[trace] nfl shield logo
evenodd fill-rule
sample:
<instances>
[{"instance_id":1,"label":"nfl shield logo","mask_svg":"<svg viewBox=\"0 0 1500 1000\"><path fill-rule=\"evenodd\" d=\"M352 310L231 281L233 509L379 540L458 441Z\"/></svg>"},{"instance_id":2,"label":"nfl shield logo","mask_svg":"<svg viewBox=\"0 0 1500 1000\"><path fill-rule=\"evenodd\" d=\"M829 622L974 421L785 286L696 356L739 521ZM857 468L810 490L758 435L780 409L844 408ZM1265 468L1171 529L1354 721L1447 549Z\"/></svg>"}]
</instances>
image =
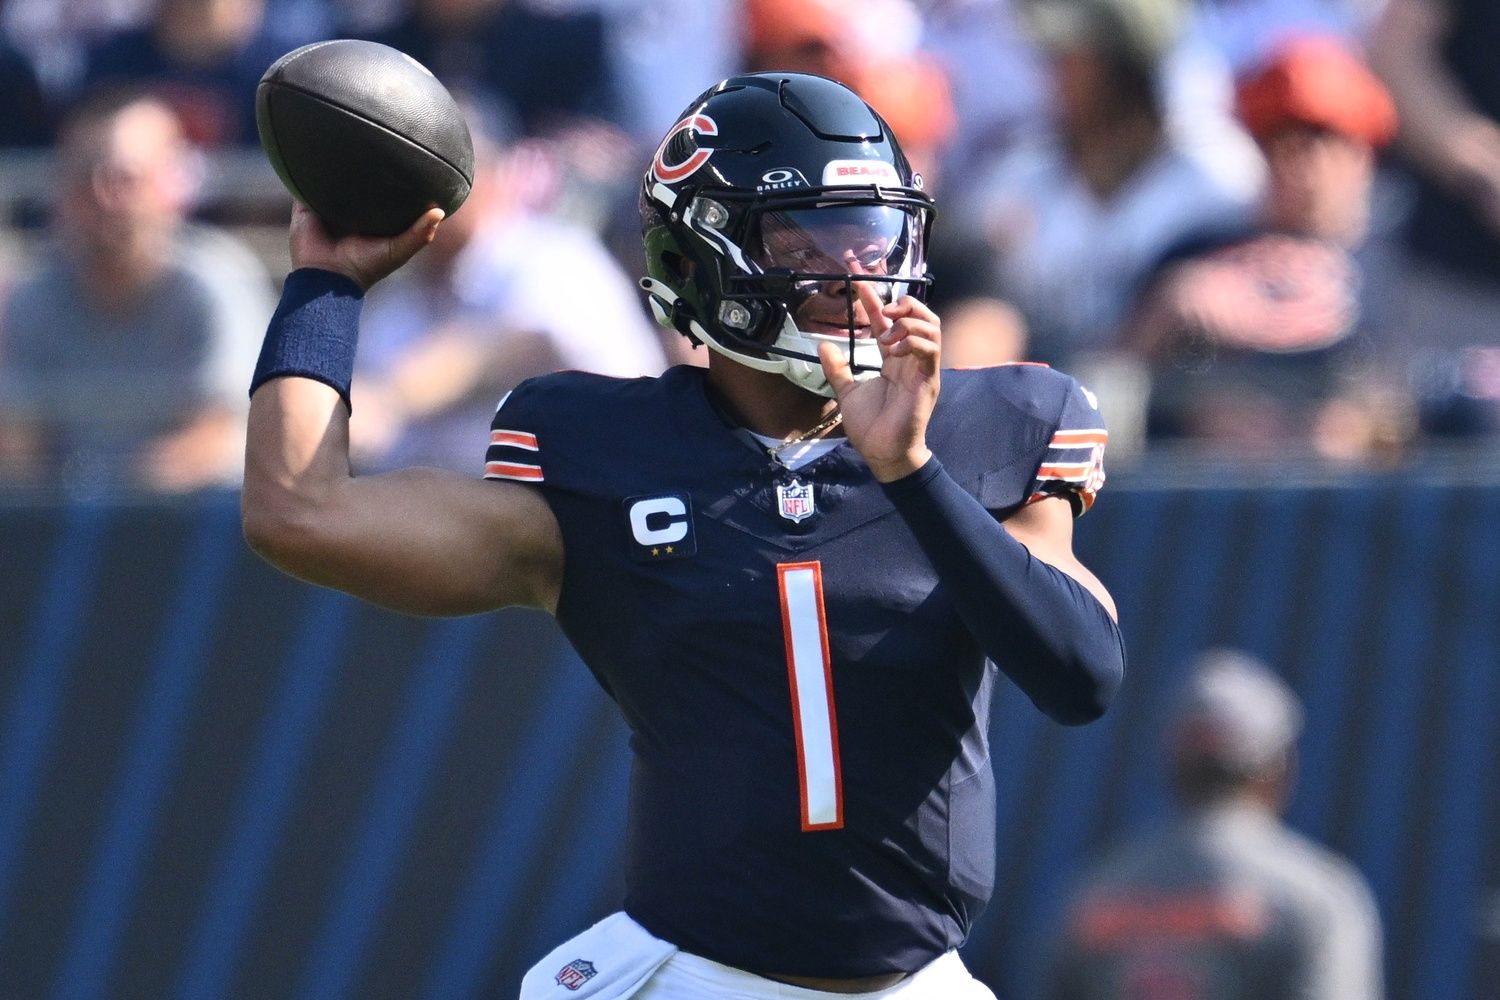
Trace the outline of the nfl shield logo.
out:
<instances>
[{"instance_id":1,"label":"nfl shield logo","mask_svg":"<svg viewBox=\"0 0 1500 1000\"><path fill-rule=\"evenodd\" d=\"M794 479L789 482L779 483L776 489L780 516L793 522L797 523L816 514L814 496L811 484Z\"/></svg>"},{"instance_id":2,"label":"nfl shield logo","mask_svg":"<svg viewBox=\"0 0 1500 1000\"><path fill-rule=\"evenodd\" d=\"M595 966L587 960L577 959L564 966L556 975L555 979L557 983L571 991L576 991L597 974Z\"/></svg>"}]
</instances>

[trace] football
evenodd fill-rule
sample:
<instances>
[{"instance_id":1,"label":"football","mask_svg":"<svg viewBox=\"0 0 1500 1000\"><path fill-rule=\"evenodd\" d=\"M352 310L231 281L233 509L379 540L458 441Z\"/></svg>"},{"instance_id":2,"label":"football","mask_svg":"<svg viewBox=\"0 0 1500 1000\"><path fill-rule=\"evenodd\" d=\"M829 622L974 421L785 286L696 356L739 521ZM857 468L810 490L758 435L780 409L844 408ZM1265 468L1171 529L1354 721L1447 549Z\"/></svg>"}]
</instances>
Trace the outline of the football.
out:
<instances>
[{"instance_id":1,"label":"football","mask_svg":"<svg viewBox=\"0 0 1500 1000\"><path fill-rule=\"evenodd\" d=\"M462 113L445 87L415 59L389 46L361 40L335 40L309 44L287 53L269 67L256 88L256 117L260 142L274 169L293 197L315 211L334 235L356 234L390 236L403 232L433 204L451 215L468 197L475 172L472 140Z\"/></svg>"}]
</instances>

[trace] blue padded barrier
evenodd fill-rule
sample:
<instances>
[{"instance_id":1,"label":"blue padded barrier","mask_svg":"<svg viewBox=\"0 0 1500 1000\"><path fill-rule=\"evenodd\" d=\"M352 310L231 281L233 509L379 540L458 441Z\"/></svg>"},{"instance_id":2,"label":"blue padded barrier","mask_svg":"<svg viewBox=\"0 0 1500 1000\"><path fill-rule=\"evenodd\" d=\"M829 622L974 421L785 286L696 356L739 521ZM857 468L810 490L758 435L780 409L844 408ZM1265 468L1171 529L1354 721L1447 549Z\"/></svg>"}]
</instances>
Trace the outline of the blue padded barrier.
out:
<instances>
[{"instance_id":1,"label":"blue padded barrier","mask_svg":"<svg viewBox=\"0 0 1500 1000\"><path fill-rule=\"evenodd\" d=\"M0 998L512 997L524 969L558 941L611 910L620 896L628 737L604 695L544 614L516 611L434 623L388 613L278 575L243 548L232 495L169 504L0 509ZM1033 996L1069 883L1099 850L1167 808L1160 727L1191 657L1205 646L1234 643L1271 660L1306 700L1309 719L1291 822L1353 857L1372 878L1385 926L1391 1000L1492 1000L1500 985L1500 488L1423 487L1377 480L1338 488L1111 490L1078 526L1077 549L1116 594L1129 645L1130 672L1116 708L1098 725L1075 730L1049 724L1011 687L997 689L992 744L1000 800L996 896L964 952L972 968L1005 999Z\"/></svg>"}]
</instances>

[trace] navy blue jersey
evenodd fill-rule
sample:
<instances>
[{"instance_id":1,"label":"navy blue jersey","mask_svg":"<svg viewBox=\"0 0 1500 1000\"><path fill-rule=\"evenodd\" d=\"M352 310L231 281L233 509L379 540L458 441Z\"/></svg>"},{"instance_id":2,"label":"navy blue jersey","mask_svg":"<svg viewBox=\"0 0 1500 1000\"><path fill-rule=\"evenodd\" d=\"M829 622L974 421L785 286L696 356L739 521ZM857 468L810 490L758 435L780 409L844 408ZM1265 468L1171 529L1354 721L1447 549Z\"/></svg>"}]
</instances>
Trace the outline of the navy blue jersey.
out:
<instances>
[{"instance_id":1,"label":"navy blue jersey","mask_svg":"<svg viewBox=\"0 0 1500 1000\"><path fill-rule=\"evenodd\" d=\"M995 805L986 734L994 671L955 612L934 571L855 449L846 443L793 474L714 408L701 369L675 368L656 379L618 380L571 372L527 381L502 402L493 425L486 476L532 483L544 493L562 528L566 565L557 618L581 657L622 710L633 734L626 911L652 933L697 954L749 971L833 978L913 970L961 943L992 891ZM946 372L927 440L954 478L1001 518L1038 496L1066 494L1085 510L1102 480L1103 424L1086 391L1068 377L1038 365Z\"/></svg>"}]
</instances>

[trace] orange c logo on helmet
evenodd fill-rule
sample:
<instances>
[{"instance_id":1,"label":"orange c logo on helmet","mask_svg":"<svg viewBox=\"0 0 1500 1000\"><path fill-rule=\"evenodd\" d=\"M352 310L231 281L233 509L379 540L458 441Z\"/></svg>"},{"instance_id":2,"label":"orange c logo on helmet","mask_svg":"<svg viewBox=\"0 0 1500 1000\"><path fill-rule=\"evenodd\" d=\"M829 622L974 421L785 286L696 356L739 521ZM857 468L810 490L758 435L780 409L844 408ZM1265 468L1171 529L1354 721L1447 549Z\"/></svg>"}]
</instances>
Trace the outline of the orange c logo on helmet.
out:
<instances>
[{"instance_id":1,"label":"orange c logo on helmet","mask_svg":"<svg viewBox=\"0 0 1500 1000\"><path fill-rule=\"evenodd\" d=\"M683 180L701 168L709 159L713 151L709 149L698 148L680 163L670 164L666 162L667 150L672 141L679 133L689 129L700 135L718 135L717 123L705 115L694 115L680 121L669 131L656 152L652 165L652 174L658 180L665 183L673 183Z\"/></svg>"}]
</instances>

